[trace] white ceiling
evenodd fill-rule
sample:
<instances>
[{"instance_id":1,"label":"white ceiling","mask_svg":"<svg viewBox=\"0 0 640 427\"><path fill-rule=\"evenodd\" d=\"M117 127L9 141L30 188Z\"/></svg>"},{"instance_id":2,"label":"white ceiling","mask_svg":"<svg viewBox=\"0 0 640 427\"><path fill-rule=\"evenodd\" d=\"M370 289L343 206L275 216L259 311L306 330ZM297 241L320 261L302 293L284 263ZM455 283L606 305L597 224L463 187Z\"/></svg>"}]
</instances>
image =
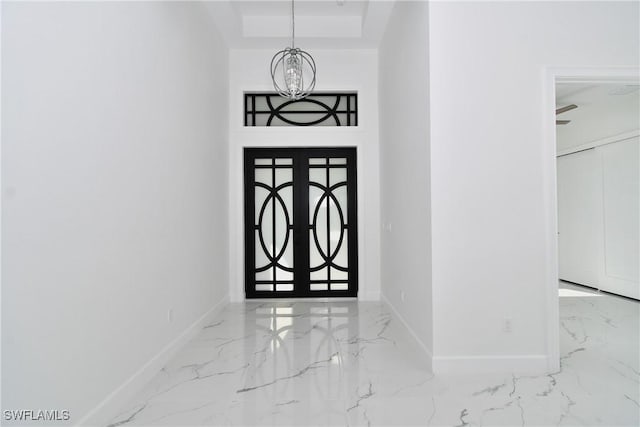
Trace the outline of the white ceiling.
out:
<instances>
[{"instance_id":1,"label":"white ceiling","mask_svg":"<svg viewBox=\"0 0 640 427\"><path fill-rule=\"evenodd\" d=\"M382 38L394 1L374 0L295 0L296 46L303 48L330 49L343 48L376 48ZM219 0L206 2L206 7L216 26L231 48L242 48L253 49L258 48L279 49L291 45L291 1L283 0Z\"/></svg>"},{"instance_id":2,"label":"white ceiling","mask_svg":"<svg viewBox=\"0 0 640 427\"><path fill-rule=\"evenodd\" d=\"M295 11L298 16L336 16L353 15L362 16L369 2L366 0L352 0L339 2L335 0L296 0L295 5ZM263 16L282 15L290 16L291 10L291 1L283 0L278 1L268 0L238 1L231 2L234 9L245 15Z\"/></svg>"},{"instance_id":3,"label":"white ceiling","mask_svg":"<svg viewBox=\"0 0 640 427\"><path fill-rule=\"evenodd\" d=\"M590 142L636 130L640 127L640 82L635 81L605 83L601 82L587 82L557 83L556 88L556 108L560 108L574 103L578 108L555 116L560 120L571 120L569 124L556 126L557 138L557 148L559 152Z\"/></svg>"},{"instance_id":4,"label":"white ceiling","mask_svg":"<svg viewBox=\"0 0 640 427\"><path fill-rule=\"evenodd\" d=\"M631 95L637 97L640 90L640 85L636 82L626 82L622 83L559 83L556 87L556 103L558 108L570 104L596 104L608 99L611 97Z\"/></svg>"},{"instance_id":5,"label":"white ceiling","mask_svg":"<svg viewBox=\"0 0 640 427\"><path fill-rule=\"evenodd\" d=\"M640 82L602 83L589 82L587 83L558 83L556 86L556 108L560 108L572 104L578 105L578 109L569 111L558 116L558 119L562 119L571 120L580 118L584 110L602 109L602 108L621 105L632 106L640 102Z\"/></svg>"}]
</instances>

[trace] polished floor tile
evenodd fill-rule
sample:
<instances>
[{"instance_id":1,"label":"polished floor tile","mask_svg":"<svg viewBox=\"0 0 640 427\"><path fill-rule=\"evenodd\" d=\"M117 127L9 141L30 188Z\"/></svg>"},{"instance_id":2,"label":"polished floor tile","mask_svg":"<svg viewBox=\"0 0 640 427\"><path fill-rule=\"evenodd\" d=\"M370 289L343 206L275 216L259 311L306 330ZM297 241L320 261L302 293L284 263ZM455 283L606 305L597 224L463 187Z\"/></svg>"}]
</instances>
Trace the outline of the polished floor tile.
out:
<instances>
[{"instance_id":1,"label":"polished floor tile","mask_svg":"<svg viewBox=\"0 0 640 427\"><path fill-rule=\"evenodd\" d=\"M455 426L640 425L640 304L634 302L565 285L560 290L561 369L558 373L536 376L495 375L435 376L429 372L424 356L403 327L383 303L347 301L328 302L249 302L230 305L171 361L123 411L112 420L111 426L127 425L317 426L382 426L386 425Z\"/></svg>"}]
</instances>

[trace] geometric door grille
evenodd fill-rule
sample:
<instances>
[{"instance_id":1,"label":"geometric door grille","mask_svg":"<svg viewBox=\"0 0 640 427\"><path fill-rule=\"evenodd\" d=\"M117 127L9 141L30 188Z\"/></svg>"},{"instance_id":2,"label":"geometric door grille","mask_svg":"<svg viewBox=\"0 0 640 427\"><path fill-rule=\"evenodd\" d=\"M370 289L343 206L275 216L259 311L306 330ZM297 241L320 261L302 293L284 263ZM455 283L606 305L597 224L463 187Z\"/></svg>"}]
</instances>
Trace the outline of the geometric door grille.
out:
<instances>
[{"instance_id":1,"label":"geometric door grille","mask_svg":"<svg viewBox=\"0 0 640 427\"><path fill-rule=\"evenodd\" d=\"M255 149L246 148L245 153L245 289L247 298L270 297L298 297L357 296L357 248L356 148L311 148Z\"/></svg>"}]
</instances>

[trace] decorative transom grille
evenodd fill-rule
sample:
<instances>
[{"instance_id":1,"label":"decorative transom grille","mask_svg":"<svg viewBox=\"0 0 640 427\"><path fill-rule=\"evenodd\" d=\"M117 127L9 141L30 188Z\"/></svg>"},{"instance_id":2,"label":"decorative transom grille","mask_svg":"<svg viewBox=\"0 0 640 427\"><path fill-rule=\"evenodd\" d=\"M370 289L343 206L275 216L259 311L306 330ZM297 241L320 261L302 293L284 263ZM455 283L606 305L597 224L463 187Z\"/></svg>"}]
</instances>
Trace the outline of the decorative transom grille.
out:
<instances>
[{"instance_id":1,"label":"decorative transom grille","mask_svg":"<svg viewBox=\"0 0 640 427\"><path fill-rule=\"evenodd\" d=\"M244 100L245 117L244 126L358 126L357 101L357 93L314 93L301 100L293 101L282 97L275 93L245 93Z\"/></svg>"}]
</instances>

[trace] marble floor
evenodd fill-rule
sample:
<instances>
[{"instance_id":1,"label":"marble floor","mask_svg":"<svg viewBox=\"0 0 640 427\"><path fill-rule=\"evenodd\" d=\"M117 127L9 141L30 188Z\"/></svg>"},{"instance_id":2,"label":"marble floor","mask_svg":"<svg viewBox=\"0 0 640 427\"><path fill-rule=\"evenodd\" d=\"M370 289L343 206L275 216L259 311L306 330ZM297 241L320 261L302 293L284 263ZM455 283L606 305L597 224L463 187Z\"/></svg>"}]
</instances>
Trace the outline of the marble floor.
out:
<instances>
[{"instance_id":1,"label":"marble floor","mask_svg":"<svg viewBox=\"0 0 640 427\"><path fill-rule=\"evenodd\" d=\"M428 371L423 355L401 324L384 304L349 301L330 302L251 302L230 305L173 359L123 411L113 419L110 426L156 425L289 426L333 425L338 426L491 426L521 426L640 425L640 303L563 284L560 291L561 370L555 373L537 376L497 375L435 376Z\"/></svg>"}]
</instances>

